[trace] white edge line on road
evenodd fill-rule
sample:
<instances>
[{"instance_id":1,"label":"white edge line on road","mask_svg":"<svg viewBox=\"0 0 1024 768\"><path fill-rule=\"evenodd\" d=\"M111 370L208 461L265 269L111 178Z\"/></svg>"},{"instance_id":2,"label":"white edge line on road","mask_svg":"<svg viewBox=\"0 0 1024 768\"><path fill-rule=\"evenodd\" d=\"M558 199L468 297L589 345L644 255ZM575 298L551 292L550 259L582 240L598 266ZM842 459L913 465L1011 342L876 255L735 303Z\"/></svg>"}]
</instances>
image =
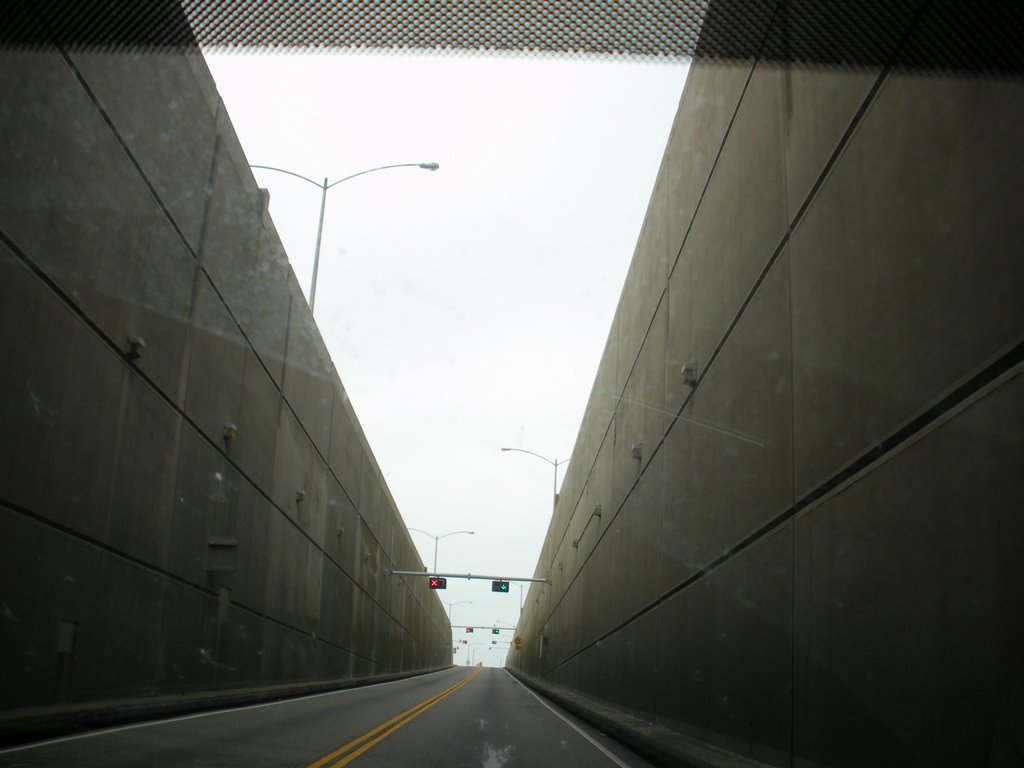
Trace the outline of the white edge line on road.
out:
<instances>
[{"instance_id":1,"label":"white edge line on road","mask_svg":"<svg viewBox=\"0 0 1024 768\"><path fill-rule=\"evenodd\" d=\"M157 726L201 718L303 701L327 696L331 696L374 687L380 687L405 682L413 678L403 678L401 679L369 684L303 696L279 699L274 701L223 709L218 709L181 716L141 722L116 727L97 730L0 749L0 755L89 738L102 736L125 731ZM427 675L415 675L418 679ZM437 670L442 672L447 670Z\"/></svg>"},{"instance_id":2,"label":"white edge line on road","mask_svg":"<svg viewBox=\"0 0 1024 768\"><path fill-rule=\"evenodd\" d=\"M531 689L526 686L514 676L506 670L506 674L521 687L540 702L543 706L553 713L594 746L614 763L621 768L631 768L630 766L608 750L591 736L576 725L559 712L553 708L543 699Z\"/></svg>"}]
</instances>

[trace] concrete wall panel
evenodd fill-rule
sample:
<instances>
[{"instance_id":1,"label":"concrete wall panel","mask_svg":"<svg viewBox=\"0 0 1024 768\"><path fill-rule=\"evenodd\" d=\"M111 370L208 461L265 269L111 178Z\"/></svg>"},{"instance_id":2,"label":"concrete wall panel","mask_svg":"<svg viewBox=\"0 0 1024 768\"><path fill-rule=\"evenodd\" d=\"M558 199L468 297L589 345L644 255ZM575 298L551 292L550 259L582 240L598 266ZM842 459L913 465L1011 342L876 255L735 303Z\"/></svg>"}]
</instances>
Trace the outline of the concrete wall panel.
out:
<instances>
[{"instance_id":1,"label":"concrete wall panel","mask_svg":"<svg viewBox=\"0 0 1024 768\"><path fill-rule=\"evenodd\" d=\"M324 513L327 501L326 469L297 417L285 406L280 412L273 496L275 505L286 512L308 536L322 546L324 529Z\"/></svg>"},{"instance_id":2,"label":"concrete wall panel","mask_svg":"<svg viewBox=\"0 0 1024 768\"><path fill-rule=\"evenodd\" d=\"M880 68L837 70L832 77L822 77L817 67L786 67L784 84L786 185L788 214L791 219L806 201L819 177L833 153L842 146L843 135L853 122L857 112L865 102L872 87L882 74Z\"/></svg>"},{"instance_id":3,"label":"concrete wall panel","mask_svg":"<svg viewBox=\"0 0 1024 768\"><path fill-rule=\"evenodd\" d=\"M658 718L700 738L745 755L775 762L790 751L790 720L792 688L792 613L791 600L793 572L792 529L784 527L740 557L732 558L721 567L659 606L657 663L659 694Z\"/></svg>"},{"instance_id":4,"label":"concrete wall panel","mask_svg":"<svg viewBox=\"0 0 1024 768\"><path fill-rule=\"evenodd\" d=\"M334 395L330 374L331 365L330 360L311 315L297 311L292 313L288 335L286 358L286 369L283 392L301 422L305 426L310 438L319 454L325 457L329 455ZM292 300L297 303L304 301L296 285L292 286Z\"/></svg>"},{"instance_id":5,"label":"concrete wall panel","mask_svg":"<svg viewBox=\"0 0 1024 768\"><path fill-rule=\"evenodd\" d=\"M216 129L213 112L208 109L186 56L169 53L133 52L114 55L92 51L72 51L69 57L118 133L174 221L191 250L198 253L206 198L207 181L212 164ZM191 137L189 141L180 141L182 135Z\"/></svg>"},{"instance_id":6,"label":"concrete wall panel","mask_svg":"<svg viewBox=\"0 0 1024 768\"><path fill-rule=\"evenodd\" d=\"M626 278L619 305L625 310L617 318L617 354L615 392L620 394L626 386L634 366L637 354L642 348L656 309L662 300L671 265L666 242L666 202L660 186L664 184L664 173L658 179Z\"/></svg>"},{"instance_id":7,"label":"concrete wall panel","mask_svg":"<svg viewBox=\"0 0 1024 768\"><path fill-rule=\"evenodd\" d=\"M176 576L195 584L203 584L205 580L209 537L214 534L209 523L216 519L217 511L227 504L232 493L229 482L224 473L223 457L201 435L189 426L184 426L181 433L171 527L166 553L166 569Z\"/></svg>"},{"instance_id":8,"label":"concrete wall panel","mask_svg":"<svg viewBox=\"0 0 1024 768\"><path fill-rule=\"evenodd\" d=\"M56 55L5 52L0 85L6 107L0 110L0 129L7 145L0 159L0 225L8 238L40 267L91 319L114 344L123 349L130 334L145 338L147 345L144 370L164 391L175 394L183 364L184 338L180 326L188 314L194 261L137 171L66 63Z\"/></svg>"},{"instance_id":9,"label":"concrete wall panel","mask_svg":"<svg viewBox=\"0 0 1024 768\"><path fill-rule=\"evenodd\" d=\"M1018 482L1007 487L1006 477L1018 478L1024 458L1024 440L1016 426L1024 417L1024 370L895 457L799 518L797 611L803 619L797 643L797 750L808 759L827 764L854 764L877 759L879 744L892 744L892 734L906 734L886 765L982 764L1011 724L1012 693L1022 675L1024 569L1017 547L1023 531L1024 490ZM885 553L913 553L913 557L884 557Z\"/></svg>"},{"instance_id":10,"label":"concrete wall panel","mask_svg":"<svg viewBox=\"0 0 1024 768\"><path fill-rule=\"evenodd\" d=\"M340 482L347 496L353 503L358 504L359 474L361 463L361 452L356 430L353 424L351 408L346 391L342 389L335 392L332 408L332 421L329 460L330 469Z\"/></svg>"},{"instance_id":11,"label":"concrete wall panel","mask_svg":"<svg viewBox=\"0 0 1024 768\"><path fill-rule=\"evenodd\" d=\"M7 359L19 361L0 381L0 407L6 432L0 446L0 476L6 501L29 510L49 510L54 520L98 540L104 534L123 378L113 351L99 340L43 286L11 252L0 245L0 267L6 299L0 303L0 337ZM76 434L90 435L90 450L82 454L65 438Z\"/></svg>"},{"instance_id":12,"label":"concrete wall panel","mask_svg":"<svg viewBox=\"0 0 1024 768\"><path fill-rule=\"evenodd\" d=\"M682 418L666 436L658 455L662 463L663 506L660 523L659 570L660 578L658 592L663 593L679 584L708 564L700 555L703 546L696 534L700 502L694 494L696 483L694 472L696 464L693 457L694 433L699 427Z\"/></svg>"},{"instance_id":13,"label":"concrete wall panel","mask_svg":"<svg viewBox=\"0 0 1024 768\"><path fill-rule=\"evenodd\" d=\"M248 341L277 386L281 388L287 335L290 319L289 269L280 244L261 222L260 199L248 168L237 166L230 148L238 141L224 113L218 113L217 157L214 168L202 255L203 265Z\"/></svg>"},{"instance_id":14,"label":"concrete wall panel","mask_svg":"<svg viewBox=\"0 0 1024 768\"><path fill-rule=\"evenodd\" d=\"M777 261L681 416L691 427L691 470L692 528L685 534L695 547L689 555L702 568L792 504L792 442L787 259Z\"/></svg>"},{"instance_id":15,"label":"concrete wall panel","mask_svg":"<svg viewBox=\"0 0 1024 768\"><path fill-rule=\"evenodd\" d=\"M722 61L691 66L664 154L662 176L665 180L666 210L666 242L671 260L670 270L675 268L675 262L717 159L722 142L731 123L753 68L751 63Z\"/></svg>"},{"instance_id":16,"label":"concrete wall panel","mask_svg":"<svg viewBox=\"0 0 1024 768\"><path fill-rule=\"evenodd\" d=\"M662 528L663 508L661 475L664 471L663 455L660 451L648 464L645 471L651 478L639 485L636 492L631 495L610 524L611 530L601 544L610 547L612 577L609 583L609 598L606 611L609 626L614 626L627 618L635 611L636 607L654 601L661 593L660 574L657 566L664 543Z\"/></svg>"},{"instance_id":17,"label":"concrete wall panel","mask_svg":"<svg viewBox=\"0 0 1024 768\"><path fill-rule=\"evenodd\" d=\"M189 366L184 404L186 413L213 442L218 443L224 440L225 430L228 424L238 425L241 408L242 385L247 355L250 351L230 314L205 277L197 275L193 312L190 324ZM214 382L203 373L215 369L220 373Z\"/></svg>"},{"instance_id":18,"label":"concrete wall panel","mask_svg":"<svg viewBox=\"0 0 1024 768\"><path fill-rule=\"evenodd\" d=\"M1017 82L946 79L908 75L890 76L791 241L794 309L796 464L798 494L807 491L908 420L964 376L1019 339L1024 321L1019 295L1024 288L1023 242L1015 224L1016 213L1003 202L1021 197L1024 164L1014 126L1024 115Z\"/></svg>"},{"instance_id":19,"label":"concrete wall panel","mask_svg":"<svg viewBox=\"0 0 1024 768\"><path fill-rule=\"evenodd\" d=\"M269 374L250 347L246 352L242 374L241 395L237 420L233 422L238 430L236 437L226 447L226 452L260 488L273 488L273 477L276 461L276 446L278 433L279 411L282 406L280 393Z\"/></svg>"},{"instance_id":20,"label":"concrete wall panel","mask_svg":"<svg viewBox=\"0 0 1024 768\"><path fill-rule=\"evenodd\" d=\"M783 75L774 68L759 68L752 75L693 224L685 243L676 270L683 270L686 276L685 293L690 309L691 344L687 359L696 361L699 370L703 371L782 238L786 227L784 166L781 158L782 134L781 100Z\"/></svg>"},{"instance_id":21,"label":"concrete wall panel","mask_svg":"<svg viewBox=\"0 0 1024 768\"><path fill-rule=\"evenodd\" d=\"M75 624L81 619L84 606L79 602L80 588L76 577L81 575L81 547L76 548L67 536L55 541L50 539L43 525L4 506L0 511L0 583L33 585L33 592L6 589L3 599L5 620L0 627L0 649L6 658L4 687L10 697L26 706L46 703L52 695L61 700L67 696L70 683L68 661L60 658L58 644L62 620ZM52 578L53 564L38 553L43 542L58 564L59 578ZM45 689L38 684L41 680L46 682Z\"/></svg>"},{"instance_id":22,"label":"concrete wall panel","mask_svg":"<svg viewBox=\"0 0 1024 768\"><path fill-rule=\"evenodd\" d=\"M148 384L133 376L124 376L121 392L122 398L118 416L119 431L111 474L106 526L102 540L129 556L148 562L161 564L165 561L168 536L170 531L182 420L180 414L166 407L164 402Z\"/></svg>"}]
</instances>

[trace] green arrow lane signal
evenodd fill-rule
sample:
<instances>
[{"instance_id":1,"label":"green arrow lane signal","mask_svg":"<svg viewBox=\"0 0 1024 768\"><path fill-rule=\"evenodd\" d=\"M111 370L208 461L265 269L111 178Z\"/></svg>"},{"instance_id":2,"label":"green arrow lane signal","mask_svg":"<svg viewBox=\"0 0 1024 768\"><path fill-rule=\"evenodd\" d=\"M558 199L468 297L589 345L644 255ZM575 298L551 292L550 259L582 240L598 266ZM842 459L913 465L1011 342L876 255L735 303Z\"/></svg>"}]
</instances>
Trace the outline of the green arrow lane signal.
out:
<instances>
[{"instance_id":1,"label":"green arrow lane signal","mask_svg":"<svg viewBox=\"0 0 1024 768\"><path fill-rule=\"evenodd\" d=\"M492 634L496 635L500 634L500 629L497 628L493 628L492 630Z\"/></svg>"},{"instance_id":2,"label":"green arrow lane signal","mask_svg":"<svg viewBox=\"0 0 1024 768\"><path fill-rule=\"evenodd\" d=\"M509 582L505 580L492 580L492 592L509 593Z\"/></svg>"}]
</instances>

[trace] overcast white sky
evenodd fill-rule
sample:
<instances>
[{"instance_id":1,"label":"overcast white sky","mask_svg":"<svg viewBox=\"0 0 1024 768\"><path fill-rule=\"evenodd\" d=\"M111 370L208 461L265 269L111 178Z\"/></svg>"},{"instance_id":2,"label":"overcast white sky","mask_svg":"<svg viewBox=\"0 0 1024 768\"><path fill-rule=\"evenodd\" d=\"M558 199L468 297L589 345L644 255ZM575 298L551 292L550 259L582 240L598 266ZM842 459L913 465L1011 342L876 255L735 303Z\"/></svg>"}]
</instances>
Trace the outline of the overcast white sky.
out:
<instances>
[{"instance_id":1,"label":"overcast white sky","mask_svg":"<svg viewBox=\"0 0 1024 768\"><path fill-rule=\"evenodd\" d=\"M463 529L476 531L439 540L438 571L532 577L551 515L552 466L524 453L502 453L501 446L518 447L561 461L571 453L686 76L686 64L461 55L241 54L207 54L208 62L249 161L331 181L371 168L396 163L438 162L438 172L399 167L346 181L328 192L315 313L323 337L407 526L439 535ZM299 282L309 294L320 195L315 186L283 174L256 170L257 182L271 190L270 210ZM504 596L491 593L489 581L450 580L441 599L453 605L452 622L486 628L469 636L456 628L452 636L482 645L461 647L455 661L503 665L507 646L491 647L490 627L516 624L521 591ZM412 532L427 567L433 564L434 539Z\"/></svg>"}]
</instances>

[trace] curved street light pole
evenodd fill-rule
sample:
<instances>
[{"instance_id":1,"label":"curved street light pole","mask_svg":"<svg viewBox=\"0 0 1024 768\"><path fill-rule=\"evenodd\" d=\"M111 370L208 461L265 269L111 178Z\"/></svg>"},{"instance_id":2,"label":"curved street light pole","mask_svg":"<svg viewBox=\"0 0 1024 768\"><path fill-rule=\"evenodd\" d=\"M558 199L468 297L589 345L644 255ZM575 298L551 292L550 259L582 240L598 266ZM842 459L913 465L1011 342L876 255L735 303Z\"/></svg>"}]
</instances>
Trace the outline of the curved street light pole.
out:
<instances>
[{"instance_id":1,"label":"curved street light pole","mask_svg":"<svg viewBox=\"0 0 1024 768\"><path fill-rule=\"evenodd\" d=\"M450 532L439 536L437 536L427 531L417 528L407 527L407 530L419 532L432 537L435 541L433 573L437 574L437 551L439 539L458 534L466 534L473 535L474 531L463 530Z\"/></svg>"},{"instance_id":2,"label":"curved street light pole","mask_svg":"<svg viewBox=\"0 0 1024 768\"><path fill-rule=\"evenodd\" d=\"M553 512L557 504L557 475L559 466L568 463L569 459L563 460L553 460L529 450L518 448L502 447L500 451L507 452L522 452L538 458L550 464L554 467L553 496Z\"/></svg>"},{"instance_id":3,"label":"curved street light pole","mask_svg":"<svg viewBox=\"0 0 1024 768\"><path fill-rule=\"evenodd\" d=\"M338 184L356 177L377 171L403 167L416 167L427 170L434 171L439 170L439 164L435 162L429 163L410 163L394 164L377 167L358 172L329 183L329 179L325 177L322 184L308 177L285 169L263 165L252 165L248 167L284 173L311 183L322 190L321 202L316 240L309 304L312 313L314 309L319 259L323 227L327 191Z\"/></svg>"}]
</instances>

